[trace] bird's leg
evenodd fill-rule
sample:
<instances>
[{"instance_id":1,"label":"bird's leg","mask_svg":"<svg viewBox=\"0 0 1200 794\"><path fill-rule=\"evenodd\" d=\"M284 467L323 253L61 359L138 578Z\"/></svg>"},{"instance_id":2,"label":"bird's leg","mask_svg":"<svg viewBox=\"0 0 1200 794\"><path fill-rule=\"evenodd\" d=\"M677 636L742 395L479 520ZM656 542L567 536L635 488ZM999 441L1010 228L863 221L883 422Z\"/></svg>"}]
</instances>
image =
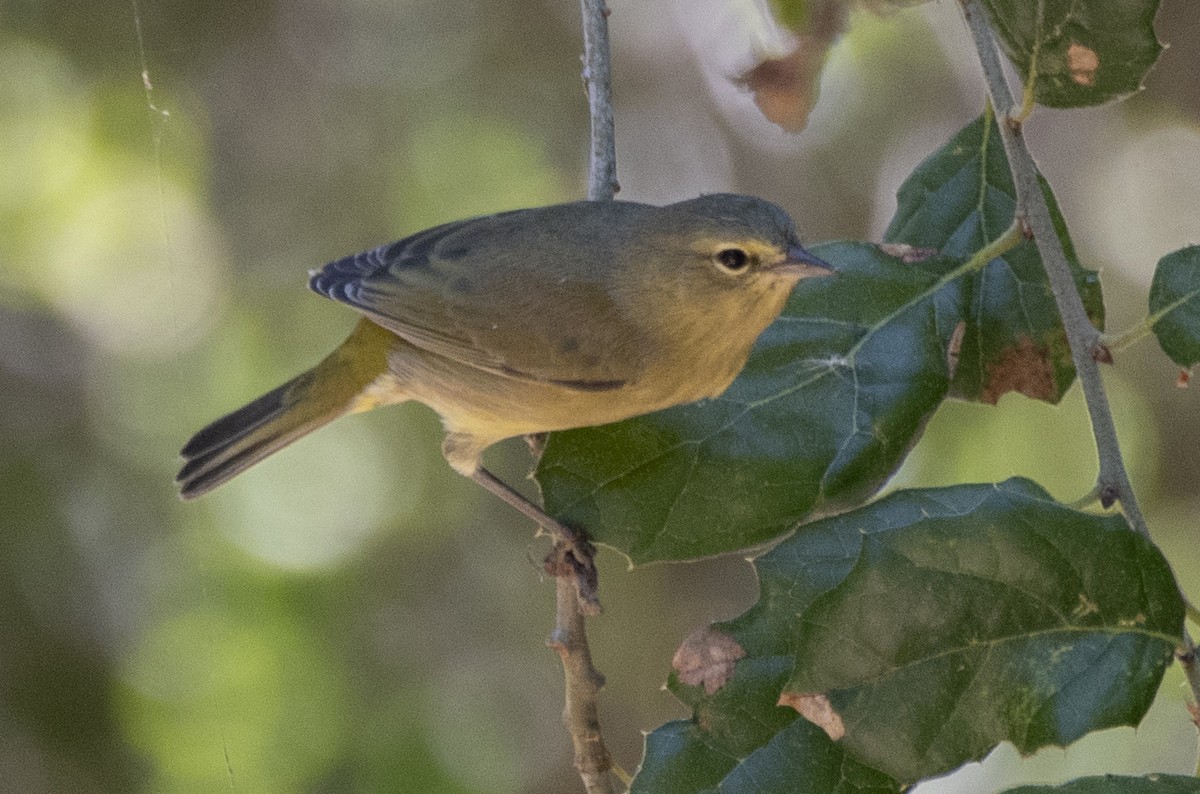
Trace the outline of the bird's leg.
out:
<instances>
[{"instance_id":1,"label":"bird's leg","mask_svg":"<svg viewBox=\"0 0 1200 794\"><path fill-rule=\"evenodd\" d=\"M580 606L584 613L590 615L600 614L598 595L598 577L594 562L595 548L583 535L549 516L541 509L483 467L479 467L470 475L471 479L550 532L565 549L563 554L553 553L556 561L552 564L548 561L548 568L552 567L554 575L562 575L560 563L567 565L574 577Z\"/></svg>"}]
</instances>

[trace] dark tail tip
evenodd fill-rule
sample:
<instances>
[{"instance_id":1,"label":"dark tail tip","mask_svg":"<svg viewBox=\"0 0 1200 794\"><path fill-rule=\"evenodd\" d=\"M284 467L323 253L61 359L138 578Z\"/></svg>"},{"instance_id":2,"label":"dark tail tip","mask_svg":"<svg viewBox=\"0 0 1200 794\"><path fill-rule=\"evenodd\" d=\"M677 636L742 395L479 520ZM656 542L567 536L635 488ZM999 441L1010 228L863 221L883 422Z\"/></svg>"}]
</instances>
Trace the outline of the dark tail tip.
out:
<instances>
[{"instance_id":1,"label":"dark tail tip","mask_svg":"<svg viewBox=\"0 0 1200 794\"><path fill-rule=\"evenodd\" d=\"M185 463L175 478L182 499L189 500L203 495L319 424L306 423L300 418L288 419L289 408L297 404L297 389L304 389L313 378L309 371L202 428L180 450Z\"/></svg>"}]
</instances>

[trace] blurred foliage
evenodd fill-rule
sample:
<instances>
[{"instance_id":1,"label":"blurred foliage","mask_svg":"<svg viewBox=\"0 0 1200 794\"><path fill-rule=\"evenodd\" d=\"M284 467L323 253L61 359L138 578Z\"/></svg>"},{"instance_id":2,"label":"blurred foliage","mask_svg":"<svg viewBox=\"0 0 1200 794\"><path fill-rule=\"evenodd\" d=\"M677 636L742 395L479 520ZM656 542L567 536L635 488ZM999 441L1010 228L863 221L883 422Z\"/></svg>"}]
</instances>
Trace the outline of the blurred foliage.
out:
<instances>
[{"instance_id":1,"label":"blurred foliage","mask_svg":"<svg viewBox=\"0 0 1200 794\"><path fill-rule=\"evenodd\" d=\"M0 6L0 471L0 779L18 791L282 791L561 792L575 786L568 742L559 725L561 671L543 642L552 620L552 588L539 579L528 525L478 494L443 464L437 420L422 407L397 408L339 422L197 505L179 505L170 484L177 447L197 426L311 364L348 331L354 318L303 289L306 269L440 220L581 195L587 126L578 73L577 7L534 0L427 3L47 3L15 0ZM810 240L880 237L904 175L980 110L980 91L953 4L930 4L882 18L856 19L831 52L807 132L789 137L760 118L727 64L748 46L723 32L722 1L706 0L710 14L674 13L669 2L611 2L623 197L667 200L718 187L758 193L789 208ZM1044 162L1087 268L1101 270L1114 328L1137 322L1155 260L1195 239L1194 202L1162 199L1163 185L1200 185L1196 46L1169 49L1137 98L1079 119L1037 115L1030 135L1044 135ZM618 555L601 555L607 617L594 623L595 656L610 682L602 702L606 733L624 767L636 766L644 731L684 713L659 687L675 645L692 627L738 614L754 600L754 577L740 558L626 571ZM1078 442L1082 412L1074 391L1056 409L1009 395L995 407L950 405L940 410L900 476L912 486L1025 474L1067 499L1089 487L1093 451ZM1118 357L1118 418L1152 526L1195 590L1196 394L1174 389L1176 366L1146 343ZM1110 732L1023 763L1000 753L929 791L993 789L999 769L1009 783L1107 771L1187 770L1193 739L1176 723L1183 695L1169 681L1141 732ZM1156 26L1166 41L1200 41L1200 23L1185 2L1166 3ZM528 467L517 443L494 461L515 482Z\"/></svg>"}]
</instances>

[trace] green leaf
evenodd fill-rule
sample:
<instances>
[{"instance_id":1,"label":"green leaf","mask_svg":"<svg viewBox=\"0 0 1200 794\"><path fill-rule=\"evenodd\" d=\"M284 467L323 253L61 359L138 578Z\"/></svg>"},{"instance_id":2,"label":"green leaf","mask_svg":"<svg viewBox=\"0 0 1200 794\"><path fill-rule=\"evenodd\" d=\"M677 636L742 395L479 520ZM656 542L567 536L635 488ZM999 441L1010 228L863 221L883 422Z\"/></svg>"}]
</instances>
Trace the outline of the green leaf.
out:
<instances>
[{"instance_id":1,"label":"green leaf","mask_svg":"<svg viewBox=\"0 0 1200 794\"><path fill-rule=\"evenodd\" d=\"M767 744L749 756L724 779L715 791L725 794L898 794L902 788L884 774L858 763L814 726L803 719L796 719L772 737Z\"/></svg>"},{"instance_id":2,"label":"green leaf","mask_svg":"<svg viewBox=\"0 0 1200 794\"><path fill-rule=\"evenodd\" d=\"M1184 368L1190 368L1200 361L1200 246L1192 245L1164 256L1157 265L1151 286L1149 299L1150 325L1162 348L1175 363Z\"/></svg>"},{"instance_id":3,"label":"green leaf","mask_svg":"<svg viewBox=\"0 0 1200 794\"><path fill-rule=\"evenodd\" d=\"M889 778L856 762L818 728L800 717L794 710L776 705L781 687L790 674L791 658L765 658L739 662L736 678L713 696L705 696L702 689L684 687L674 679L671 686L686 699L694 698L696 713L693 720L670 722L647 735L644 760L631 788L631 794L694 794L698 792L815 794L844 793L896 794L901 789Z\"/></svg>"},{"instance_id":4,"label":"green leaf","mask_svg":"<svg viewBox=\"0 0 1200 794\"><path fill-rule=\"evenodd\" d=\"M982 756L1005 739L1027 754L1047 745L1063 746L1092 730L1137 723L1148 708L1181 635L1184 607L1171 572L1158 549L1128 528L1121 517L1080 513L1054 502L1031 482L1015 480L994 487L964 486L916 493L928 502L914 515L914 494L900 494L835 520L860 529L861 541L845 536L854 566L836 586L811 601L795 630L796 666L784 694L793 699L825 697L845 735L840 742L855 758L904 782L939 774ZM783 545L804 544L807 532Z\"/></svg>"},{"instance_id":5,"label":"green leaf","mask_svg":"<svg viewBox=\"0 0 1200 794\"><path fill-rule=\"evenodd\" d=\"M1159 4L1157 0L984 0L1003 48L1018 68L1024 83L1028 85L1031 72L1035 75L1034 89L1036 101L1046 106L1064 108L1098 105L1139 90L1146 74L1155 62L1163 48L1156 38L1152 24Z\"/></svg>"},{"instance_id":6,"label":"green leaf","mask_svg":"<svg viewBox=\"0 0 1200 794\"><path fill-rule=\"evenodd\" d=\"M1074 377L1065 339L1034 245L1026 241L991 263L972 263L968 257L1007 230L1015 204L1010 175L996 129L979 118L920 166L900 190L900 206L883 248L863 243L834 243L814 248L838 269L837 277L801 282L778 321L763 334L740 377L723 396L616 424L551 434L537 471L549 513L570 524L586 528L594 540L624 552L634 563L695 558L748 547L781 535L816 510L831 510L857 504L877 490L897 468L952 385L960 396L991 401L1011 389L1055 402ZM1102 311L1096 274L1076 268L1077 279L1094 317Z\"/></svg>"},{"instance_id":7,"label":"green leaf","mask_svg":"<svg viewBox=\"0 0 1200 794\"><path fill-rule=\"evenodd\" d=\"M667 723L646 735L642 766L630 787L630 794L692 794L709 790L737 765L736 759L713 751L704 741L702 732L694 722L680 720Z\"/></svg>"},{"instance_id":8,"label":"green leaf","mask_svg":"<svg viewBox=\"0 0 1200 794\"><path fill-rule=\"evenodd\" d=\"M691 720L667 724L647 737L646 756L633 790L649 792L774 791L772 781L817 781L812 791L895 791L898 785L949 770L1007 739L1026 752L1048 743L1062 744L1101 726L1136 723L1148 706L1181 632L1184 605L1161 553L1117 517L1081 513L1056 503L1032 482L1015 478L1004 483L900 491L866 507L810 524L754 562L760 581L760 600L742 616L708 630L745 653L733 666L732 677L711 692L671 676L667 685L694 712ZM823 695L847 731L838 742L797 712Z\"/></svg>"},{"instance_id":9,"label":"green leaf","mask_svg":"<svg viewBox=\"0 0 1200 794\"><path fill-rule=\"evenodd\" d=\"M993 260L966 285L970 302L952 394L959 397L993 404L1009 390L1056 404L1074 380L1074 369L1057 308L1035 244L1029 240ZM967 257L1004 232L1012 220L1016 205L1015 189L997 128L984 116L964 128L945 146L922 163L898 190L898 209L885 235L885 241L933 249L954 257ZM1047 202L1088 314L1098 327L1103 326L1103 302L1097 273L1081 268L1052 192L1042 179Z\"/></svg>"},{"instance_id":10,"label":"green leaf","mask_svg":"<svg viewBox=\"0 0 1200 794\"><path fill-rule=\"evenodd\" d=\"M1060 786L1036 785L1022 786L1006 790L1005 794L1198 794L1200 790L1200 779L1191 776L1158 774L1151 774L1144 777L1130 777L1110 775L1082 778L1071 781Z\"/></svg>"}]
</instances>

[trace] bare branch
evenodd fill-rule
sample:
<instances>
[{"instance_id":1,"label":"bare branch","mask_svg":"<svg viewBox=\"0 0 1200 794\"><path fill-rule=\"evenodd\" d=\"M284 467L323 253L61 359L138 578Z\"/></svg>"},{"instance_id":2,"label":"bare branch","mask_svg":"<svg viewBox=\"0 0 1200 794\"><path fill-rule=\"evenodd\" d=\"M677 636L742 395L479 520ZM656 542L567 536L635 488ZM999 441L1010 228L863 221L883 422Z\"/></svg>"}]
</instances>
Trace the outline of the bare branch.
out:
<instances>
[{"instance_id":1,"label":"bare branch","mask_svg":"<svg viewBox=\"0 0 1200 794\"><path fill-rule=\"evenodd\" d=\"M1022 125L1012 118L1014 102L1005 79L987 15L977 0L968 0L963 5L964 13L973 34L1017 193L1017 216L1030 228L1042 260L1060 313L1091 420L1099 461L1097 492L1106 507L1118 500L1132 528L1149 538L1149 532L1127 474L1116 435L1115 427L1098 366L1097 351L1103 345L1101 335L1088 318L1041 188L1035 163L1024 141Z\"/></svg>"},{"instance_id":2,"label":"bare branch","mask_svg":"<svg viewBox=\"0 0 1200 794\"><path fill-rule=\"evenodd\" d=\"M559 540L547 560L547 570L556 577L556 624L548 644L559 653L563 667L565 690L563 720L574 745L574 764L588 794L613 794L612 758L604 743L599 720L598 695L605 679L594 667L586 633L585 615L581 603L582 590L576 585L578 561L574 560L570 547ZM608 11L603 0L581 0L584 44L584 75L589 101L591 143L587 198L596 201L611 200L617 192L614 119L611 98L610 58L607 21Z\"/></svg>"},{"instance_id":3,"label":"bare branch","mask_svg":"<svg viewBox=\"0 0 1200 794\"><path fill-rule=\"evenodd\" d=\"M589 794L609 794L613 791L611 774L612 759L603 741L598 712L597 697L605 679L593 666L585 628L585 619L579 607L573 577L567 573L556 578L557 611L556 626L547 644L559 653L563 665L566 693L563 720L573 740L575 766Z\"/></svg>"},{"instance_id":4,"label":"bare branch","mask_svg":"<svg viewBox=\"0 0 1200 794\"><path fill-rule=\"evenodd\" d=\"M591 200L611 200L617 191L614 119L611 97L611 72L607 17L610 13L604 0L580 0L583 22L584 54L583 58L584 66L583 74L589 100L591 148L587 197Z\"/></svg>"}]
</instances>

